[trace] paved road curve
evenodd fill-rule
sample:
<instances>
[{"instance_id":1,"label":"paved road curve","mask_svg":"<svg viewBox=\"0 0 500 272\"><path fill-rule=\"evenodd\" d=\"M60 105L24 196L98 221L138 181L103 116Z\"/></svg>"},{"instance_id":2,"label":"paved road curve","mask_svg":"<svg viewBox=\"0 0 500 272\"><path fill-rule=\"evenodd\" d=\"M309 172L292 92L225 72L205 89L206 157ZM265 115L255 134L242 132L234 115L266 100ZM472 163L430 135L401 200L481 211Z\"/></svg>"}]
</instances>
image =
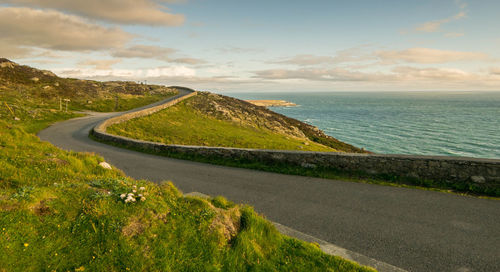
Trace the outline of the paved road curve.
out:
<instances>
[{"instance_id":1,"label":"paved road curve","mask_svg":"<svg viewBox=\"0 0 500 272\"><path fill-rule=\"evenodd\" d=\"M176 186L184 192L196 191L211 195L222 195L235 202L250 204L271 220L345 248L387 263L412 271L500 271L500 201L474 198L429 191L285 175L242 169L218 166L151 155L118 148L93 141L88 138L89 130L100 121L115 114L103 113L58 123L40 132L38 137L66 150L96 152L132 177L154 181L172 180Z\"/></svg>"}]
</instances>

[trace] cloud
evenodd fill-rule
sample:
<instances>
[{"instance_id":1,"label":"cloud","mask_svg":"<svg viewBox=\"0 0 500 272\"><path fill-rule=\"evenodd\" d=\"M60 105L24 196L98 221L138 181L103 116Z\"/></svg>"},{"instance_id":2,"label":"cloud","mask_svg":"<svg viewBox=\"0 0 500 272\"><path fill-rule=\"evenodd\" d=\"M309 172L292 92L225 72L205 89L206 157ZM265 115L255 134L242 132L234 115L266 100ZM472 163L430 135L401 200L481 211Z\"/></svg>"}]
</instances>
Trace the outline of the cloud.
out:
<instances>
[{"instance_id":1,"label":"cloud","mask_svg":"<svg viewBox=\"0 0 500 272\"><path fill-rule=\"evenodd\" d=\"M201 59L195 58L183 57L185 58L179 58L171 59L168 61L175 63L189 64L192 65L203 64L207 63L206 61Z\"/></svg>"},{"instance_id":2,"label":"cloud","mask_svg":"<svg viewBox=\"0 0 500 272\"><path fill-rule=\"evenodd\" d=\"M31 50L21 47L13 45L9 42L8 41L4 41L0 35L0 48L1 56L9 59L13 59L27 57L31 55Z\"/></svg>"},{"instance_id":3,"label":"cloud","mask_svg":"<svg viewBox=\"0 0 500 272\"><path fill-rule=\"evenodd\" d=\"M104 69L100 70L92 69L74 69L70 68L62 69L54 69L55 73L61 76L67 77L84 78L90 78L99 77L113 79L135 79L133 80L148 78L153 78L166 76L173 77L188 77L195 76L196 74L195 70L184 66L172 66L168 67L161 67L149 69Z\"/></svg>"},{"instance_id":4,"label":"cloud","mask_svg":"<svg viewBox=\"0 0 500 272\"><path fill-rule=\"evenodd\" d=\"M393 69L394 73L398 74L401 80L424 80L447 81L457 81L478 80L479 76L476 74L467 72L459 69L453 68L426 68L404 67L397 67Z\"/></svg>"},{"instance_id":5,"label":"cloud","mask_svg":"<svg viewBox=\"0 0 500 272\"><path fill-rule=\"evenodd\" d=\"M349 62L365 61L373 58L374 57L363 53L359 48L351 48L344 50L338 51L335 56L321 56L309 54L302 54L294 56L293 57L269 62L267 63L280 64L284 64L304 66L309 66L325 64L335 64Z\"/></svg>"},{"instance_id":6,"label":"cloud","mask_svg":"<svg viewBox=\"0 0 500 272\"><path fill-rule=\"evenodd\" d=\"M299 79L315 81L368 81L391 80L391 76L379 73L367 73L338 68L332 69L306 68L294 70L282 69L274 69L254 71L254 78L257 78L271 80L278 80Z\"/></svg>"},{"instance_id":7,"label":"cloud","mask_svg":"<svg viewBox=\"0 0 500 272\"><path fill-rule=\"evenodd\" d=\"M412 48L407 50L395 51L379 51L375 53L376 55L383 63L388 64L403 62L427 64L432 63L443 63L461 61L483 61L489 58L486 54L478 52L473 52L451 51L434 49L426 48Z\"/></svg>"},{"instance_id":8,"label":"cloud","mask_svg":"<svg viewBox=\"0 0 500 272\"><path fill-rule=\"evenodd\" d=\"M293 65L306 66L322 64L328 63L333 64L335 60L335 58L330 56L320 56L308 54L300 54L302 55L297 55L293 57L285 59L274 61L269 62L269 63L280 64L289 64Z\"/></svg>"},{"instance_id":9,"label":"cloud","mask_svg":"<svg viewBox=\"0 0 500 272\"><path fill-rule=\"evenodd\" d=\"M175 49L157 46L141 45L137 45L125 48L116 49L112 54L113 57L132 58L136 58L157 59L164 60L169 59L170 55L176 52Z\"/></svg>"},{"instance_id":10,"label":"cloud","mask_svg":"<svg viewBox=\"0 0 500 272\"><path fill-rule=\"evenodd\" d=\"M490 74L495 75L496 75L500 76L500 67L492 67L494 68L490 68Z\"/></svg>"},{"instance_id":11,"label":"cloud","mask_svg":"<svg viewBox=\"0 0 500 272\"><path fill-rule=\"evenodd\" d=\"M8 0L3 2L14 4L33 7L54 9L79 15L94 19L102 20L115 23L126 24L164 25L169 26L175 26L182 25L185 19L183 15L167 13L168 9L161 3L179 2L177 1L163 1L141 0L87 0L83 1L67 0Z\"/></svg>"},{"instance_id":12,"label":"cloud","mask_svg":"<svg viewBox=\"0 0 500 272\"><path fill-rule=\"evenodd\" d=\"M328 69L306 68L293 70L285 69L277 69L254 71L254 78L282 84L292 83L298 86L302 84L296 80L302 80L307 87L319 84L324 88L333 85L325 85L325 82L330 82L327 84L342 83L342 86L352 86L366 87L373 90L374 87L383 86L390 88L398 87L400 91L402 88L415 89L430 89L435 90L446 89L457 90L457 88L466 89L472 89L497 90L500 83L500 68L493 68L487 73L473 73L454 68L434 68L430 67L422 68L405 66L396 67L388 72L383 73L377 72L364 72L345 69ZM355 83L350 85L348 82Z\"/></svg>"},{"instance_id":13,"label":"cloud","mask_svg":"<svg viewBox=\"0 0 500 272\"><path fill-rule=\"evenodd\" d=\"M0 8L0 44L9 44L21 51L23 47L34 47L54 50L73 51L98 50L106 50L110 48L121 47L133 37L131 35L117 28L109 27L105 27L90 23L76 16L63 14L57 11L49 10L36 10L28 8L10 7Z\"/></svg>"},{"instance_id":14,"label":"cloud","mask_svg":"<svg viewBox=\"0 0 500 272\"><path fill-rule=\"evenodd\" d=\"M98 70L108 70L112 67L111 66L120 62L121 62L121 59L111 59L109 60L89 60L80 62L79 65L86 66L93 66Z\"/></svg>"},{"instance_id":15,"label":"cloud","mask_svg":"<svg viewBox=\"0 0 500 272\"><path fill-rule=\"evenodd\" d=\"M142 45L137 45L126 48L121 48L114 51L110 54L114 57L125 58L136 58L153 59L160 60L168 62L185 64L194 65L207 63L203 59L184 57L179 58L175 58L171 56L178 51L175 49L158 46Z\"/></svg>"},{"instance_id":16,"label":"cloud","mask_svg":"<svg viewBox=\"0 0 500 272\"><path fill-rule=\"evenodd\" d=\"M459 20L466 17L467 15L466 11L464 10L467 8L467 4L465 2L459 1L455 1L455 3L458 7L460 10L458 13L453 16L443 19L426 22L415 27L415 30L421 32L435 32L439 31L441 26L444 24Z\"/></svg>"}]
</instances>

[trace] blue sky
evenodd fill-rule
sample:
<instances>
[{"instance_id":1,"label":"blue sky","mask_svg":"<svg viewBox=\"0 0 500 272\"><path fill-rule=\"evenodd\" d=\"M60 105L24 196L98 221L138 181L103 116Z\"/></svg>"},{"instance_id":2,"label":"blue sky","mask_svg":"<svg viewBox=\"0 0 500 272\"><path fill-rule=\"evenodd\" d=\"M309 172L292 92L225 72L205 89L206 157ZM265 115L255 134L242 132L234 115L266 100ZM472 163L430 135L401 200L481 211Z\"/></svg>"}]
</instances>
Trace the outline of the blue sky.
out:
<instances>
[{"instance_id":1,"label":"blue sky","mask_svg":"<svg viewBox=\"0 0 500 272\"><path fill-rule=\"evenodd\" d=\"M498 17L500 2L491 0L475 1L448 0L434 1L299 1L115 0L66 1L62 0L1 0L0 8L0 51L4 56L22 64L53 70L61 76L107 80L135 80L170 85L185 85L205 90L220 91L394 91L419 90L500 90L500 21Z\"/></svg>"}]
</instances>

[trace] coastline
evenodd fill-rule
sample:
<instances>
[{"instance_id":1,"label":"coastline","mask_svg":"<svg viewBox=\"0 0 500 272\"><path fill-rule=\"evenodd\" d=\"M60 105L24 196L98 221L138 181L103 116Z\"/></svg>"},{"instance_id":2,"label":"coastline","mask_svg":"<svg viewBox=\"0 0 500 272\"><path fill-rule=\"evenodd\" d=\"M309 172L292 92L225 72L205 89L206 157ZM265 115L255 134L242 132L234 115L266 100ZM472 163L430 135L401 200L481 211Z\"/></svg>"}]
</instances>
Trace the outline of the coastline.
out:
<instances>
[{"instance_id":1,"label":"coastline","mask_svg":"<svg viewBox=\"0 0 500 272\"><path fill-rule=\"evenodd\" d=\"M294 107L298 105L294 103L284 100L245 100L245 101L255 105L257 106L272 107Z\"/></svg>"}]
</instances>

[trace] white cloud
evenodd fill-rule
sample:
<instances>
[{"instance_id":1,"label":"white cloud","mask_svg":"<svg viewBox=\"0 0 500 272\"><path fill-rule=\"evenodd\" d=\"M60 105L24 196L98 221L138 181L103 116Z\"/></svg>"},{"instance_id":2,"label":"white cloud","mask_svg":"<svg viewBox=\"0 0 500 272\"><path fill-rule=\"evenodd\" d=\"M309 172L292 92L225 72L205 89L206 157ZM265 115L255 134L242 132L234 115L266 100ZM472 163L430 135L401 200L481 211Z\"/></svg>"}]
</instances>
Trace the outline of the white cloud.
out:
<instances>
[{"instance_id":1,"label":"white cloud","mask_svg":"<svg viewBox=\"0 0 500 272\"><path fill-rule=\"evenodd\" d=\"M454 51L442 50L426 48L411 48L406 50L396 51L379 51L375 53L380 60L384 63L388 64L404 62L413 63L420 63L424 64L435 63L442 63L462 61L483 61L489 59L488 55L478 52L470 52Z\"/></svg>"},{"instance_id":2,"label":"white cloud","mask_svg":"<svg viewBox=\"0 0 500 272\"><path fill-rule=\"evenodd\" d=\"M383 73L377 72L364 72L345 69L323 69L311 68L290 70L292 69L275 69L256 71L254 73L254 78L275 81L284 82L292 80L302 80L308 82L344 82L373 83L372 87L385 84L388 86L410 86L425 83L438 89L444 86L467 87L473 86L476 87L485 86L485 88L498 87L500 83L500 69L491 69L489 73L474 73L454 68L436 68L430 67L422 68L403 66L393 68L390 72Z\"/></svg>"},{"instance_id":3,"label":"white cloud","mask_svg":"<svg viewBox=\"0 0 500 272\"><path fill-rule=\"evenodd\" d=\"M353 71L346 69L337 68L331 69L309 68L303 68L294 70L286 69L274 69L254 71L254 78L258 78L272 80L280 80L299 79L315 81L368 81L391 80L391 75L379 73L368 73L357 71Z\"/></svg>"},{"instance_id":4,"label":"white cloud","mask_svg":"<svg viewBox=\"0 0 500 272\"><path fill-rule=\"evenodd\" d=\"M393 69L394 73L398 74L401 80L424 80L447 81L460 81L477 80L481 77L477 74L471 73L458 69L454 68L426 68L404 67L397 67Z\"/></svg>"},{"instance_id":5,"label":"white cloud","mask_svg":"<svg viewBox=\"0 0 500 272\"><path fill-rule=\"evenodd\" d=\"M103 20L115 23L128 24L162 25L173 26L182 25L185 19L183 15L167 13L168 9L160 3L178 2L176 1L163 1L141 0L87 0L83 1L79 0L4 0L12 4L34 7L55 9L83 16L94 19Z\"/></svg>"},{"instance_id":6,"label":"white cloud","mask_svg":"<svg viewBox=\"0 0 500 272\"><path fill-rule=\"evenodd\" d=\"M70 68L58 69L54 69L54 73L55 73L63 77L84 78L105 77L111 79L134 80L138 79L162 77L166 76L169 77L191 77L196 75L196 70L183 66L171 66L169 67L161 67L149 69L76 69Z\"/></svg>"}]
</instances>

